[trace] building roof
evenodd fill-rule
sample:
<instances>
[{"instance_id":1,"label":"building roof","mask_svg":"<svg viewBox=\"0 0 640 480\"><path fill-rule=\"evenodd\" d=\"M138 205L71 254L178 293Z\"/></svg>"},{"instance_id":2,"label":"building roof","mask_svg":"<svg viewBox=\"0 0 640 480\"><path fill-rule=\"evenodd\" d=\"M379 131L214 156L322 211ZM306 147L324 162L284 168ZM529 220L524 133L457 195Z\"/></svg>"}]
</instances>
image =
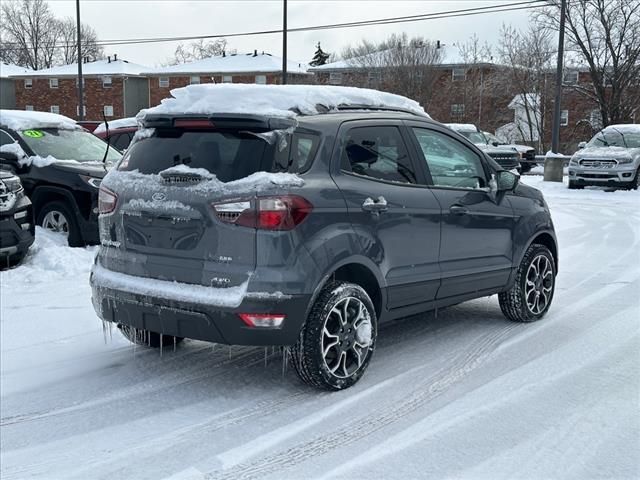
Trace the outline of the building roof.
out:
<instances>
[{"instance_id":1,"label":"building roof","mask_svg":"<svg viewBox=\"0 0 640 480\"><path fill-rule=\"evenodd\" d=\"M29 75L33 70L23 67L17 65L4 63L0 63L0 78L8 78L11 76L24 74Z\"/></svg>"},{"instance_id":2,"label":"building roof","mask_svg":"<svg viewBox=\"0 0 640 480\"><path fill-rule=\"evenodd\" d=\"M82 64L83 76L143 76L150 70L149 67L136 64L120 59L115 60L104 59ZM74 64L63 65L35 71L29 71L10 75L13 77L77 77L78 73L78 66L75 62Z\"/></svg>"},{"instance_id":3,"label":"building roof","mask_svg":"<svg viewBox=\"0 0 640 480\"><path fill-rule=\"evenodd\" d=\"M254 51L253 53L241 54L229 54L211 57L187 63L154 69L149 73L153 75L199 74L266 73L276 73L282 71L282 58L264 52L260 53ZM289 73L305 74L309 65L293 61L287 61L287 68Z\"/></svg>"}]
</instances>

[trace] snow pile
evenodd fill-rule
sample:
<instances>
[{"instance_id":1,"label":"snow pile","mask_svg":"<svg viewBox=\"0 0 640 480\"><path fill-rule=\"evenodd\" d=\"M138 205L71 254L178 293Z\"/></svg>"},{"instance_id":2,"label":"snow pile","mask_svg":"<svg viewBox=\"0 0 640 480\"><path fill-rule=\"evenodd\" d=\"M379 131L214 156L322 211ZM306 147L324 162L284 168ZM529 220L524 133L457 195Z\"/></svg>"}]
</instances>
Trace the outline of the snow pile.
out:
<instances>
[{"instance_id":1,"label":"snow pile","mask_svg":"<svg viewBox=\"0 0 640 480\"><path fill-rule=\"evenodd\" d=\"M475 125L471 124L448 123L447 123L444 125L451 129L458 132L478 132L478 128Z\"/></svg>"},{"instance_id":2,"label":"snow pile","mask_svg":"<svg viewBox=\"0 0 640 480\"><path fill-rule=\"evenodd\" d=\"M609 125L604 129L605 133L612 130L624 133L640 133L640 124L619 124L615 125Z\"/></svg>"},{"instance_id":3,"label":"snow pile","mask_svg":"<svg viewBox=\"0 0 640 480\"><path fill-rule=\"evenodd\" d=\"M62 115L45 112L31 111L7 110L0 110L0 125L4 126L10 129L18 131L33 129L53 128L63 130L69 130L79 129L83 128L73 120Z\"/></svg>"},{"instance_id":4,"label":"snow pile","mask_svg":"<svg viewBox=\"0 0 640 480\"><path fill-rule=\"evenodd\" d=\"M92 281L95 286L125 291L135 294L170 299L174 301L204 304L232 308L238 307L242 303L247 290L248 280L236 287L220 288L169 281L133 276L105 269L97 263L92 272Z\"/></svg>"},{"instance_id":5,"label":"snow pile","mask_svg":"<svg viewBox=\"0 0 640 480\"><path fill-rule=\"evenodd\" d=\"M162 210L168 212L188 212L193 211L193 208L178 201L173 200L169 201L163 200L164 201L139 199L130 199L124 207L126 210L133 211L139 214L140 210L155 210L153 211Z\"/></svg>"},{"instance_id":6,"label":"snow pile","mask_svg":"<svg viewBox=\"0 0 640 480\"><path fill-rule=\"evenodd\" d=\"M261 115L273 117L294 117L298 114L311 115L334 110L343 105L396 108L410 111L418 115L429 116L417 102L401 96L369 89L350 87L307 85L265 85L243 84L198 84L176 89L170 91L174 98L163 99L161 105L140 111L137 117L141 122L149 114L197 114L230 113Z\"/></svg>"},{"instance_id":7,"label":"snow pile","mask_svg":"<svg viewBox=\"0 0 640 480\"><path fill-rule=\"evenodd\" d=\"M151 137L155 132L155 128L143 128L136 131L133 138L131 143L133 143L140 140Z\"/></svg>"},{"instance_id":8,"label":"snow pile","mask_svg":"<svg viewBox=\"0 0 640 480\"><path fill-rule=\"evenodd\" d=\"M128 117L130 118L125 118L113 120L108 122L108 127L110 131L121 128L134 128L138 126L137 118L133 117ZM93 133L97 134L107 131L107 125L103 122L97 126Z\"/></svg>"}]
</instances>

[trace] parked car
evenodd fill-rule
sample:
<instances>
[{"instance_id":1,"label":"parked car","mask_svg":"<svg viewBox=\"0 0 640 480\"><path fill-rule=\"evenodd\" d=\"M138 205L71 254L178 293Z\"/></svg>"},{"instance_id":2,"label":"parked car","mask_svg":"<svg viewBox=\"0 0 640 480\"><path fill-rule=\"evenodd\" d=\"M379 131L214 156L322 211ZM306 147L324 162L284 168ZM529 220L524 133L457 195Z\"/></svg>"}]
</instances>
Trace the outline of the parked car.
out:
<instances>
[{"instance_id":1,"label":"parked car","mask_svg":"<svg viewBox=\"0 0 640 480\"><path fill-rule=\"evenodd\" d=\"M493 159L503 168L507 170L520 169L520 154L511 148L501 147L491 145L483 132L479 128L472 124L467 124L447 123L446 126L463 136L473 143Z\"/></svg>"},{"instance_id":2,"label":"parked car","mask_svg":"<svg viewBox=\"0 0 640 480\"><path fill-rule=\"evenodd\" d=\"M25 256L34 241L34 230L32 206L30 200L25 194L19 177L7 171L0 170L0 269L18 264Z\"/></svg>"},{"instance_id":3,"label":"parked car","mask_svg":"<svg viewBox=\"0 0 640 480\"><path fill-rule=\"evenodd\" d=\"M623 124L619 125L611 125L601 130L587 143L583 142L579 145L580 149L572 156L569 165L569 176L568 189L580 189L587 185L607 186L631 189L637 189L640 184L640 125L634 124Z\"/></svg>"},{"instance_id":4,"label":"parked car","mask_svg":"<svg viewBox=\"0 0 640 480\"><path fill-rule=\"evenodd\" d=\"M82 121L77 121L77 124L81 126L90 132L94 132L94 131L102 122L98 121L84 120Z\"/></svg>"},{"instance_id":5,"label":"parked car","mask_svg":"<svg viewBox=\"0 0 640 480\"><path fill-rule=\"evenodd\" d=\"M102 321L115 323L133 343L155 347L174 345L185 337L222 344L291 347L292 364L304 383L333 391L351 386L362 376L374 352L379 323L497 293L503 314L512 321L529 322L543 318L552 301L559 254L550 213L540 191L518 182L518 176L501 168L471 142L425 116L403 112L343 105L341 111L285 118L259 114L211 114L147 113L143 122L149 136L131 145L118 168L105 177L100 189L100 221L101 245L91 275L94 308Z\"/></svg>"},{"instance_id":6,"label":"parked car","mask_svg":"<svg viewBox=\"0 0 640 480\"><path fill-rule=\"evenodd\" d=\"M122 153L126 150L133 139L135 133L138 129L138 124L136 118L124 118L101 123L93 132L95 135L110 143L110 145L114 147Z\"/></svg>"},{"instance_id":7,"label":"parked car","mask_svg":"<svg viewBox=\"0 0 640 480\"><path fill-rule=\"evenodd\" d=\"M502 147L515 150L520 156L519 160L520 164L519 173L527 173L537 164L535 160L536 153L535 148L527 145L513 144L508 144L502 141L489 132L482 132L487 140L487 144L497 147Z\"/></svg>"},{"instance_id":8,"label":"parked car","mask_svg":"<svg viewBox=\"0 0 640 480\"><path fill-rule=\"evenodd\" d=\"M100 182L110 167L122 157L114 148L107 151L106 143L77 125L75 121L63 116L44 112L0 110L0 168L14 172L19 176L26 192L33 203L36 224L51 230L61 232L68 236L69 246L79 246L98 242L98 190Z\"/></svg>"}]
</instances>

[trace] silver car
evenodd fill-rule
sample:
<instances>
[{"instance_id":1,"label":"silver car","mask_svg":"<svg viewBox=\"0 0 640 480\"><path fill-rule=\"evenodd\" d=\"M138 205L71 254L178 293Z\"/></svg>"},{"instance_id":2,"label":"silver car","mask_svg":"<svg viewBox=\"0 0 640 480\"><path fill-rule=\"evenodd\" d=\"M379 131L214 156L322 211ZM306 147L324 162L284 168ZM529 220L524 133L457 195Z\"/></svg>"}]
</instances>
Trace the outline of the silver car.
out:
<instances>
[{"instance_id":1,"label":"silver car","mask_svg":"<svg viewBox=\"0 0 640 480\"><path fill-rule=\"evenodd\" d=\"M579 149L571 158L569 166L569 189L580 189L587 185L606 186L611 186L619 188L638 189L640 178L640 124L624 124L622 125L610 125L599 132L587 143L581 142Z\"/></svg>"}]
</instances>

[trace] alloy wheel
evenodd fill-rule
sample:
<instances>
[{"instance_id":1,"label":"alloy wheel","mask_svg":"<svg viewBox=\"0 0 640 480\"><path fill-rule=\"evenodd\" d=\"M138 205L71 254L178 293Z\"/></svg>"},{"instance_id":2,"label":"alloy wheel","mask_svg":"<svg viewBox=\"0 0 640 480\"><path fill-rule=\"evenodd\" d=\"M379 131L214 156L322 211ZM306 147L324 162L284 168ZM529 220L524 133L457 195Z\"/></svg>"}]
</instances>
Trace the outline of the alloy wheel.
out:
<instances>
[{"instance_id":1,"label":"alloy wheel","mask_svg":"<svg viewBox=\"0 0 640 480\"><path fill-rule=\"evenodd\" d=\"M368 309L362 301L354 297L346 297L338 302L331 310L325 319L321 344L324 364L331 374L340 378L348 378L358 371L363 365L368 354L369 348L372 342L372 326L371 319Z\"/></svg>"},{"instance_id":2,"label":"alloy wheel","mask_svg":"<svg viewBox=\"0 0 640 480\"><path fill-rule=\"evenodd\" d=\"M525 296L528 309L535 315L538 315L546 309L550 302L553 291L554 281L553 269L550 260L544 255L538 255L533 259L528 268L526 277L525 288Z\"/></svg>"},{"instance_id":3,"label":"alloy wheel","mask_svg":"<svg viewBox=\"0 0 640 480\"><path fill-rule=\"evenodd\" d=\"M56 210L52 210L46 214L42 221L42 227L46 229L54 232L63 233L68 236L69 232L69 223L67 219L63 213Z\"/></svg>"}]
</instances>

